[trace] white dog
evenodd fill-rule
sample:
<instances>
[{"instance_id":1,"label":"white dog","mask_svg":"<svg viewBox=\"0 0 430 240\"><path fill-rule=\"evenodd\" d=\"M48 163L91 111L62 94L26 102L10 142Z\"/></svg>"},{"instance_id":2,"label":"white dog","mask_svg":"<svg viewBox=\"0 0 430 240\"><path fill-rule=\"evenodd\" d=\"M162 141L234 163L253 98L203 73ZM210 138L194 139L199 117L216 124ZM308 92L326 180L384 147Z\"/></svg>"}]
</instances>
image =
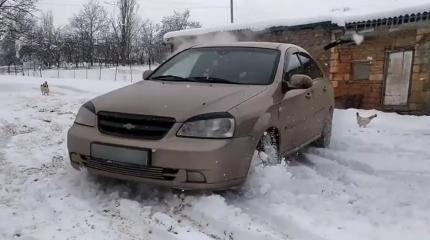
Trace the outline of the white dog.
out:
<instances>
[{"instance_id":1,"label":"white dog","mask_svg":"<svg viewBox=\"0 0 430 240\"><path fill-rule=\"evenodd\" d=\"M45 81L44 83L40 85L40 88L42 95L46 96L45 95L49 96L49 87L47 82Z\"/></svg>"}]
</instances>

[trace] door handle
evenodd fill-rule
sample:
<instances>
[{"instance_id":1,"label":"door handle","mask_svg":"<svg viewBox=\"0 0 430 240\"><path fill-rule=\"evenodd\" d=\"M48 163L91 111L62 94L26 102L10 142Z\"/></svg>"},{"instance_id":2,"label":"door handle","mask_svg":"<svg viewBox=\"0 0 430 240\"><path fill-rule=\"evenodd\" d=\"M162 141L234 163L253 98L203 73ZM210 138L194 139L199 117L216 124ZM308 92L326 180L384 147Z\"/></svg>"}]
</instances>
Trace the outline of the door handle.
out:
<instances>
[{"instance_id":1,"label":"door handle","mask_svg":"<svg viewBox=\"0 0 430 240\"><path fill-rule=\"evenodd\" d=\"M305 95L305 96L307 99L311 99L312 97L312 93L311 92L307 92Z\"/></svg>"}]
</instances>

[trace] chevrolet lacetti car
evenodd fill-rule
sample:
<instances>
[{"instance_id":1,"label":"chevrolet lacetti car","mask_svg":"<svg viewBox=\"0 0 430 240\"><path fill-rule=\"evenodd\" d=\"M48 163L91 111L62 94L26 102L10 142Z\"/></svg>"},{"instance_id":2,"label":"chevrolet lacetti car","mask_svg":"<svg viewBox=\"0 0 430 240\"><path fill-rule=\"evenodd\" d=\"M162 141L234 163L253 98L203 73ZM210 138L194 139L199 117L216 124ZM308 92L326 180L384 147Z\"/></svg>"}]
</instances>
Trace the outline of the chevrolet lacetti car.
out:
<instances>
[{"instance_id":1,"label":"chevrolet lacetti car","mask_svg":"<svg viewBox=\"0 0 430 240\"><path fill-rule=\"evenodd\" d=\"M292 153L312 143L318 147L327 147L330 142L334 98L332 86L308 52L297 46L289 44L256 42L233 43L195 46L177 53L153 71L144 73L144 80L98 97L86 103L80 108L75 121L68 133L68 147L72 166L77 169L86 168L91 173L115 178L152 183L180 189L226 189L238 186L246 180L251 161L256 150L265 151L264 143L269 143L281 154Z\"/></svg>"}]
</instances>

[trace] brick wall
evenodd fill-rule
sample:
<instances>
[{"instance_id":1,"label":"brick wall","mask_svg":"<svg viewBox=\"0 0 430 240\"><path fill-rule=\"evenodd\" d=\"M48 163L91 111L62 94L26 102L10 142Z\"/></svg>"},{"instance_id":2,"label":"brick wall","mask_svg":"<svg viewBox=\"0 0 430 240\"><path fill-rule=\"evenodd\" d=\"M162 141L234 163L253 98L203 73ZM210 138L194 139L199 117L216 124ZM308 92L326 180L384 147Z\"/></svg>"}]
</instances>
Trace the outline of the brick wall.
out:
<instances>
[{"instance_id":1,"label":"brick wall","mask_svg":"<svg viewBox=\"0 0 430 240\"><path fill-rule=\"evenodd\" d=\"M332 52L330 60L330 79L334 82L336 98L341 102L343 101L346 107L376 108L380 106L381 101L384 72L384 67L386 43L387 38L378 37L373 39L366 39L360 46L340 47L335 48ZM368 80L359 80L353 79L352 68L354 61L363 62L370 62L370 75ZM361 101L350 106L346 103L349 96L360 96Z\"/></svg>"},{"instance_id":2,"label":"brick wall","mask_svg":"<svg viewBox=\"0 0 430 240\"><path fill-rule=\"evenodd\" d=\"M429 79L430 75L430 28L422 29L405 29L391 30L382 28L377 30L373 36L368 38L359 46L338 47L333 50L330 59L330 77L336 87L335 92L337 99L345 105L347 99L351 96L362 96L361 103L359 107L367 109L375 108L383 110L413 113L421 113L430 112L428 107L430 102L430 83ZM415 56L413 64L413 74L412 74L409 100L407 106L383 106L386 59L388 51L405 50L414 50ZM370 76L368 80L359 80L353 79L352 66L354 61L369 61L371 64Z\"/></svg>"},{"instance_id":3,"label":"brick wall","mask_svg":"<svg viewBox=\"0 0 430 240\"><path fill-rule=\"evenodd\" d=\"M417 30L415 48L415 56L414 61L412 78L411 85L411 89L409 101L409 110L412 111L424 114L430 114L430 27L426 28L420 28Z\"/></svg>"}]
</instances>

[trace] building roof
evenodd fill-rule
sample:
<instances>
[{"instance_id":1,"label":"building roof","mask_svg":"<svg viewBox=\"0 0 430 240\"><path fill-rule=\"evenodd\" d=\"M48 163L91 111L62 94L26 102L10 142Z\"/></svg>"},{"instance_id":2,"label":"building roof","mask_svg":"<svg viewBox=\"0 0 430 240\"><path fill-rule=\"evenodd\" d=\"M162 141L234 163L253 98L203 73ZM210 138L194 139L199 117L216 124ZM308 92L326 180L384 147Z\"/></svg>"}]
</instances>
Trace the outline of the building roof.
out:
<instances>
[{"instance_id":1,"label":"building roof","mask_svg":"<svg viewBox=\"0 0 430 240\"><path fill-rule=\"evenodd\" d=\"M387 11L381 11L377 13L362 15L326 16L322 16L303 18L298 18L282 19L263 21L253 23L237 24L232 24L224 26L205 28L184 29L186 30L169 32L164 35L164 39L168 39L178 37L192 36L218 32L225 32L241 30L262 31L269 28L278 27L306 27L310 25L317 25L323 23L327 23L342 27L349 29L360 29L385 25L387 26L418 22L430 21L430 3L428 3L407 7L409 8L394 9Z\"/></svg>"}]
</instances>

